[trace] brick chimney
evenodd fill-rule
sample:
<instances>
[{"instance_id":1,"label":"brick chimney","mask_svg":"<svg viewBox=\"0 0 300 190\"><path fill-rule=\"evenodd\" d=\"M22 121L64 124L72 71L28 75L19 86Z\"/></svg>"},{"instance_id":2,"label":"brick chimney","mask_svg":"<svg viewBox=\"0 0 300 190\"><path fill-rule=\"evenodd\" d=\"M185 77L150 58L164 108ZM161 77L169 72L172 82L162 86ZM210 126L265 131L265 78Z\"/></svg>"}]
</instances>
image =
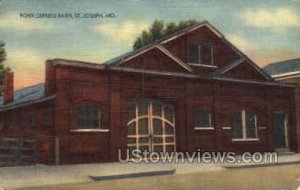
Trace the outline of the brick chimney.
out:
<instances>
[{"instance_id":1,"label":"brick chimney","mask_svg":"<svg viewBox=\"0 0 300 190\"><path fill-rule=\"evenodd\" d=\"M8 72L5 72L4 76L3 89L3 104L5 104L13 101L14 93L14 73L10 71L6 71Z\"/></svg>"}]
</instances>

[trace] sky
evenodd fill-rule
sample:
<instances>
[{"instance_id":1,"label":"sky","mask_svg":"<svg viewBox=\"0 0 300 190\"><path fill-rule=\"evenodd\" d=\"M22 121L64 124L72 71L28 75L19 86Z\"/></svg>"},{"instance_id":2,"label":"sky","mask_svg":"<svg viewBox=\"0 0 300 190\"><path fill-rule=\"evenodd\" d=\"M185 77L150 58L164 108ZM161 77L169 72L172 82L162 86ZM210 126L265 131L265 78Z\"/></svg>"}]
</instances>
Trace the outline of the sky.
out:
<instances>
[{"instance_id":1,"label":"sky","mask_svg":"<svg viewBox=\"0 0 300 190\"><path fill-rule=\"evenodd\" d=\"M166 23L171 21L175 22L188 19L207 20L221 32L228 39L261 67L273 62L300 57L300 0L180 0L59 0L0 0L0 41L6 42L7 59L4 63L15 71L15 89L32 85L44 81L45 59L62 58L102 63L121 54L131 50L134 39L140 34L143 29L147 29L155 19L162 20ZM93 14L97 18L90 18ZM67 16L72 14L72 18Z\"/></svg>"}]
</instances>

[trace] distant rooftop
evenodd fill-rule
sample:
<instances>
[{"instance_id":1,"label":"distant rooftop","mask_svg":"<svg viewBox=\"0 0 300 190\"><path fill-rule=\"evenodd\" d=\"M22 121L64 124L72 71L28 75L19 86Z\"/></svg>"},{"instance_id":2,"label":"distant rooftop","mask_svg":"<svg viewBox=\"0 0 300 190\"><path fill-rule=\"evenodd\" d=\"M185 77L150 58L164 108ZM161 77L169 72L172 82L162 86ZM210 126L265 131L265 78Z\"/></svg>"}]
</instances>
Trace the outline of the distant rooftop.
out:
<instances>
[{"instance_id":1,"label":"distant rooftop","mask_svg":"<svg viewBox=\"0 0 300 190\"><path fill-rule=\"evenodd\" d=\"M41 84L38 84L28 87L14 91L14 100L11 102L3 105L3 96L0 96L0 111L2 111L14 108L18 106L22 106L27 104L28 103L33 103L37 101L44 100L50 98L52 98L52 96L46 97L44 93L44 83L39 83Z\"/></svg>"},{"instance_id":2,"label":"distant rooftop","mask_svg":"<svg viewBox=\"0 0 300 190\"><path fill-rule=\"evenodd\" d=\"M300 72L300 58L296 58L298 59L294 59L283 61L272 63L268 65L264 68L265 71L271 75L279 75L291 73Z\"/></svg>"}]
</instances>

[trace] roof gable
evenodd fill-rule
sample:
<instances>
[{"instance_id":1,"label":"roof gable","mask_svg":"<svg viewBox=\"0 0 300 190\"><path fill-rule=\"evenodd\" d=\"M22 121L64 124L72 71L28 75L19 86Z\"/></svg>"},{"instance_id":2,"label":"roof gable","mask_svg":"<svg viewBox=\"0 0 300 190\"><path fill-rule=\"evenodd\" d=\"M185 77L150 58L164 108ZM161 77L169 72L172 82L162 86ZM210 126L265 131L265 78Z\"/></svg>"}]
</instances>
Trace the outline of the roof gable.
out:
<instances>
[{"instance_id":1,"label":"roof gable","mask_svg":"<svg viewBox=\"0 0 300 190\"><path fill-rule=\"evenodd\" d=\"M217 70L213 73L212 72L211 76L216 77L221 77L236 78L243 79L267 81L272 79L268 76L268 75L264 73L262 69L261 69L255 64L254 64L247 59L245 58L241 58L225 65Z\"/></svg>"},{"instance_id":2,"label":"roof gable","mask_svg":"<svg viewBox=\"0 0 300 190\"><path fill-rule=\"evenodd\" d=\"M145 49L135 54L129 56L124 59L117 64L115 64L121 67L127 67L139 69L154 70L162 71L175 72L187 72L191 73L192 72L192 68L176 57L166 49L163 47L159 45L155 45Z\"/></svg>"},{"instance_id":3,"label":"roof gable","mask_svg":"<svg viewBox=\"0 0 300 190\"><path fill-rule=\"evenodd\" d=\"M239 66L240 67L235 70L239 70L241 68L246 68L247 70L251 70L251 74L256 75L256 79L272 81L273 80L271 76L263 70L241 51L225 38L216 28L206 21L202 21L197 24L176 32L172 34L143 47L137 50L126 53L120 56L108 61L104 63L107 67L120 66L124 63L143 54L156 48L158 49L187 71L190 72L194 72L192 67L188 65L186 60L182 57L178 55L166 46L166 44L192 32L204 27L210 31L212 35L216 37L220 43L224 44L230 51L234 53L234 57L228 57L228 60L237 59L242 59L246 62L246 66L241 67L236 63L229 63L229 66L225 63L219 64L220 68L215 71L210 75L213 76L218 75L223 70L230 68L229 71L235 67ZM240 77L245 78L243 79L248 79L248 77L243 77L244 71L243 72Z\"/></svg>"}]
</instances>

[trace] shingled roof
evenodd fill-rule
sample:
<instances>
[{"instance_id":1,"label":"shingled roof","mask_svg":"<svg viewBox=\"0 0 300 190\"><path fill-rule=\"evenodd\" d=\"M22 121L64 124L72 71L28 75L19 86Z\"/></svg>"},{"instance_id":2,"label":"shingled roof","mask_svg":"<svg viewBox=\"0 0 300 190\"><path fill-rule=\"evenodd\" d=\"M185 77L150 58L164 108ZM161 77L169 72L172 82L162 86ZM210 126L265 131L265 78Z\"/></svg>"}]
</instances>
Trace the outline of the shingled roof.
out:
<instances>
[{"instance_id":1,"label":"shingled roof","mask_svg":"<svg viewBox=\"0 0 300 190\"><path fill-rule=\"evenodd\" d=\"M16 108L16 107L23 106L29 104L35 103L54 98L54 96L45 96L44 91L44 83L40 83L35 85L18 90L14 91L14 101L11 102L6 104L3 104L3 96L0 97L0 111L3 111Z\"/></svg>"},{"instance_id":2,"label":"shingled roof","mask_svg":"<svg viewBox=\"0 0 300 190\"><path fill-rule=\"evenodd\" d=\"M266 66L264 69L267 72L271 75L277 75L291 73L300 72L300 58L296 58L298 59L294 59L283 61L272 63Z\"/></svg>"}]
</instances>

